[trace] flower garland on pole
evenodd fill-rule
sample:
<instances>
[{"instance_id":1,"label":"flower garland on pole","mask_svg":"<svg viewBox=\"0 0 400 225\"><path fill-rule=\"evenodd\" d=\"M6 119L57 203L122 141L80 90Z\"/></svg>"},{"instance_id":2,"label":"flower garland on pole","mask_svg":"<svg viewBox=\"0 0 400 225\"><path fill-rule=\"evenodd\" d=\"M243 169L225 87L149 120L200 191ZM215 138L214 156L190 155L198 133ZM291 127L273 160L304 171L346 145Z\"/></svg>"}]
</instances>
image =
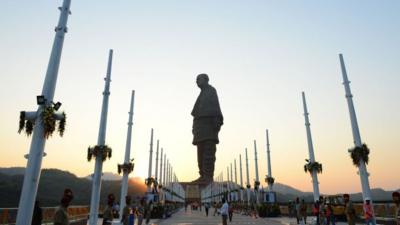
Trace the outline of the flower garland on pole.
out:
<instances>
[{"instance_id":1,"label":"flower garland on pole","mask_svg":"<svg viewBox=\"0 0 400 225\"><path fill-rule=\"evenodd\" d=\"M352 159L354 165L357 167L359 166L360 160L363 160L367 165L369 161L369 156L370 150L365 143L361 146L357 146L351 149L349 149L349 152Z\"/></svg>"},{"instance_id":2,"label":"flower garland on pole","mask_svg":"<svg viewBox=\"0 0 400 225\"><path fill-rule=\"evenodd\" d=\"M266 182L270 185L273 185L275 180L275 178L268 176L266 176L265 181Z\"/></svg>"},{"instance_id":3,"label":"flower garland on pole","mask_svg":"<svg viewBox=\"0 0 400 225\"><path fill-rule=\"evenodd\" d=\"M307 162L304 166L304 170L307 174L307 172L312 173L314 171L316 171L318 173L322 173L322 164L316 161L314 162L312 162L308 159L306 159L306 163Z\"/></svg>"},{"instance_id":4,"label":"flower garland on pole","mask_svg":"<svg viewBox=\"0 0 400 225\"><path fill-rule=\"evenodd\" d=\"M133 171L134 167L134 163L130 162L129 163L119 164L118 165L118 174L122 173L120 172L125 172L129 173Z\"/></svg>"},{"instance_id":5,"label":"flower garland on pole","mask_svg":"<svg viewBox=\"0 0 400 225\"><path fill-rule=\"evenodd\" d=\"M101 155L103 163L107 158L111 158L112 154L112 149L106 145L97 145L91 148L90 146L88 149L87 156L87 160L90 162L92 158L94 158Z\"/></svg>"},{"instance_id":6,"label":"flower garland on pole","mask_svg":"<svg viewBox=\"0 0 400 225\"><path fill-rule=\"evenodd\" d=\"M44 137L47 139L52 136L52 135L56 129L61 137L62 137L65 131L66 123L66 113L64 112L58 113L56 112L61 104L62 103L58 103L53 106L49 106L45 107L43 111L40 114L41 120L43 124L44 132ZM36 116L28 116L26 111L21 111L20 113L18 134L24 130L28 137L32 134L35 124L35 120Z\"/></svg>"}]
</instances>

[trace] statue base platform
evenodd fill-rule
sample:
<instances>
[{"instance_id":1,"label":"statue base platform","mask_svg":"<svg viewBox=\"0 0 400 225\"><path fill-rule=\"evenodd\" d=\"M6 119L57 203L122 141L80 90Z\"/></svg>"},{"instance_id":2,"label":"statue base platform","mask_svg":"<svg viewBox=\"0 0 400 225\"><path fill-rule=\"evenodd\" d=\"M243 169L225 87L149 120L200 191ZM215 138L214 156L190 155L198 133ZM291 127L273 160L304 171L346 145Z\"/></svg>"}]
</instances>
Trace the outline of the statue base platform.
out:
<instances>
[{"instance_id":1,"label":"statue base platform","mask_svg":"<svg viewBox=\"0 0 400 225\"><path fill-rule=\"evenodd\" d=\"M187 203L199 203L200 205L201 199L201 190L208 185L208 183L192 182L180 182L185 191L185 198Z\"/></svg>"}]
</instances>

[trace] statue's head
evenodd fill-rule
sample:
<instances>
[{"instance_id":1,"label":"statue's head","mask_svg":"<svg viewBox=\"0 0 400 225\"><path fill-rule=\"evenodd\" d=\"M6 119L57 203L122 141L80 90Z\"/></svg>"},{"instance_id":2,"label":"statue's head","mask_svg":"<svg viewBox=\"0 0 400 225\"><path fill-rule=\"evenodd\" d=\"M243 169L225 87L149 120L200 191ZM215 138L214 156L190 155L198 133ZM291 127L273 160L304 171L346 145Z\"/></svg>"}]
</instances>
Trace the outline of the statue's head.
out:
<instances>
[{"instance_id":1,"label":"statue's head","mask_svg":"<svg viewBox=\"0 0 400 225\"><path fill-rule=\"evenodd\" d=\"M203 73L201 74L199 74L196 79L197 86L200 88L204 87L204 86L208 85L209 79L208 75Z\"/></svg>"}]
</instances>

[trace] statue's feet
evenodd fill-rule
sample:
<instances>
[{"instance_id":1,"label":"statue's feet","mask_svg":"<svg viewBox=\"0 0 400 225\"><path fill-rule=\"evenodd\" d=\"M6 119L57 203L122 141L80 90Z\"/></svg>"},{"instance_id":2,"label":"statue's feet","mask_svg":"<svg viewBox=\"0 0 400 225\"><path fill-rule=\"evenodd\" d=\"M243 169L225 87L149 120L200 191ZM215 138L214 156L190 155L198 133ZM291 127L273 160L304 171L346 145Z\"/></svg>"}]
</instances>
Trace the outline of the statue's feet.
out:
<instances>
[{"instance_id":1,"label":"statue's feet","mask_svg":"<svg viewBox=\"0 0 400 225\"><path fill-rule=\"evenodd\" d=\"M201 176L199 178L191 182L197 184L202 184L202 185L211 183L213 181L212 179Z\"/></svg>"}]
</instances>

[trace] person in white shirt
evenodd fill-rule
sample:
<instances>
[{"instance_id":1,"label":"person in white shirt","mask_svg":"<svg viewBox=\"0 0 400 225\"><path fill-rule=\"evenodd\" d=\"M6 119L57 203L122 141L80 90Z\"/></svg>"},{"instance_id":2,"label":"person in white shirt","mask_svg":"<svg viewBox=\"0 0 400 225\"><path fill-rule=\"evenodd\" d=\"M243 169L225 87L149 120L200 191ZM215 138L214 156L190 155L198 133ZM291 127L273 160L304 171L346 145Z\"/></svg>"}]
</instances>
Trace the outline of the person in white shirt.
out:
<instances>
[{"instance_id":1,"label":"person in white shirt","mask_svg":"<svg viewBox=\"0 0 400 225\"><path fill-rule=\"evenodd\" d=\"M222 199L222 204L223 202L222 208L221 206L220 210L222 217L222 223L223 225L227 225L227 219L229 211L229 206L227 202L226 203L225 199Z\"/></svg>"}]
</instances>

